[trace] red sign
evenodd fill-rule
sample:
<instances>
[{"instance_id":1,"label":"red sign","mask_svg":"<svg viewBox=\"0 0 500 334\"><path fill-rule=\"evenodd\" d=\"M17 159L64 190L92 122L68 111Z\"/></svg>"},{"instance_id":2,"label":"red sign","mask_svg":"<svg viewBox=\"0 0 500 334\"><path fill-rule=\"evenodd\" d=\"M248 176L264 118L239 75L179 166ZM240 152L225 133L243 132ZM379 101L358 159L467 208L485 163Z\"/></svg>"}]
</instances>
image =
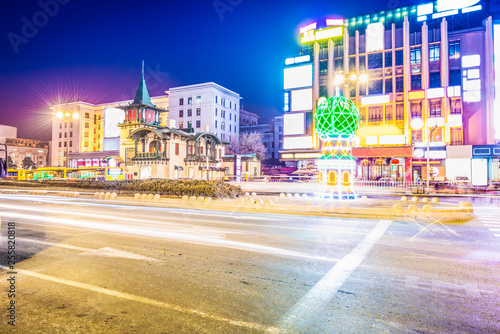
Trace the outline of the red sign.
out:
<instances>
[{"instance_id":1,"label":"red sign","mask_svg":"<svg viewBox=\"0 0 500 334\"><path fill-rule=\"evenodd\" d=\"M399 164L400 161L397 159L392 159L391 162L393 164Z\"/></svg>"}]
</instances>

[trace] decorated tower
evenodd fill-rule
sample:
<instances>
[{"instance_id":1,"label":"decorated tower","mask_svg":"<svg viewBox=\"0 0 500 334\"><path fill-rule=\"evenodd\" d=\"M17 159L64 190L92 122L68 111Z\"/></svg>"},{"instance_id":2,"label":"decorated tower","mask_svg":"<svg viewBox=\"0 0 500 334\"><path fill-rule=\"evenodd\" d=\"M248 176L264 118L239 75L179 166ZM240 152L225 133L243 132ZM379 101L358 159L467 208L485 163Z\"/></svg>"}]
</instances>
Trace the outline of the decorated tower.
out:
<instances>
[{"instance_id":1,"label":"decorated tower","mask_svg":"<svg viewBox=\"0 0 500 334\"><path fill-rule=\"evenodd\" d=\"M359 126L360 115L356 107L352 101L344 97L338 95L327 99L318 105L314 118L314 122L317 133L322 142L322 155L317 162L317 166L319 170L320 194L321 198L344 199L356 199L357 196L352 188L353 175L356 167L355 160L351 153L352 145L352 138Z\"/></svg>"}]
</instances>

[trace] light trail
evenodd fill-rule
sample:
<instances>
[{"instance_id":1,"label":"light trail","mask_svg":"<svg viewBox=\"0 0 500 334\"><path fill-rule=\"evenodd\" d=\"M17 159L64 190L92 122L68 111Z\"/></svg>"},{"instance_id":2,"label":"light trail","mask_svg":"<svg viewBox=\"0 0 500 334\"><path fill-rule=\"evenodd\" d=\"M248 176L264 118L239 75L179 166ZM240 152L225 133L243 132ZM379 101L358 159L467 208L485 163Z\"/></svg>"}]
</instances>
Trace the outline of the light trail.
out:
<instances>
[{"instance_id":1,"label":"light trail","mask_svg":"<svg viewBox=\"0 0 500 334\"><path fill-rule=\"evenodd\" d=\"M175 241L208 246L227 248L250 252L279 256L300 258L317 260L331 262L337 262L337 259L313 255L295 251L253 244L222 239L216 239L197 235L182 233L153 230L147 230L142 227L136 227L122 226L105 223L99 223L83 220L62 219L62 218L39 216L21 213L4 212L1 216L14 217L20 219L45 222L46 223L88 228L97 231L102 231L128 235L149 237L166 239Z\"/></svg>"}]
</instances>

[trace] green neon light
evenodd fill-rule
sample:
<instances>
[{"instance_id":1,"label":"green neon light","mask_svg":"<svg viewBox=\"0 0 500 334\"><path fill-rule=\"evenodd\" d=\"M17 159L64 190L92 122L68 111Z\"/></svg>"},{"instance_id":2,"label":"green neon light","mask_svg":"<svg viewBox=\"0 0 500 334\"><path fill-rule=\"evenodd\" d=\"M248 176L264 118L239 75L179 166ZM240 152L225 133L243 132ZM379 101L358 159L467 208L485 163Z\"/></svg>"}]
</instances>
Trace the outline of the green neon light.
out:
<instances>
[{"instance_id":1,"label":"green neon light","mask_svg":"<svg viewBox=\"0 0 500 334\"><path fill-rule=\"evenodd\" d=\"M340 136L350 137L358 130L360 117L359 112L354 103L350 100L341 96L335 96L327 99L327 101L317 107L314 121L317 132L321 139L328 139Z\"/></svg>"}]
</instances>

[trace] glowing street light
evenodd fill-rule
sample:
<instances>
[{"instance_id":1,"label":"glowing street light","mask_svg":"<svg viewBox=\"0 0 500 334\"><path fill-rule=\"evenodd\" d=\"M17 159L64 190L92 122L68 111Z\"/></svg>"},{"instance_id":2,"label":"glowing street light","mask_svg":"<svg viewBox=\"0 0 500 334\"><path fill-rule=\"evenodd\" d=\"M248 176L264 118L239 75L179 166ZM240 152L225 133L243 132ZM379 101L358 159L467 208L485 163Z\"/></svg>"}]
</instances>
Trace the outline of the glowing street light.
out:
<instances>
[{"instance_id":1,"label":"glowing street light","mask_svg":"<svg viewBox=\"0 0 500 334\"><path fill-rule=\"evenodd\" d=\"M430 183L430 153L429 155L430 147L430 137L432 134L435 129L436 131L437 125L435 125L432 129L428 130L428 135L426 136L427 150L427 160L426 181L426 193L429 193ZM414 130L420 130L425 127L423 126L425 125L424 121L420 118L413 118L410 124L410 127ZM422 152L418 152L418 156L413 155L416 157L423 157ZM413 152L417 154L417 151Z\"/></svg>"},{"instance_id":2,"label":"glowing street light","mask_svg":"<svg viewBox=\"0 0 500 334\"><path fill-rule=\"evenodd\" d=\"M368 75L364 73L360 75L359 78L359 83L366 83L368 80Z\"/></svg>"},{"instance_id":3,"label":"glowing street light","mask_svg":"<svg viewBox=\"0 0 500 334\"><path fill-rule=\"evenodd\" d=\"M64 120L66 124L66 164L65 162L66 167L69 167L69 120L71 119L75 119L75 120L79 118L79 113L74 111L71 115L69 111L64 113L60 111L56 113L56 117L61 120Z\"/></svg>"}]
</instances>

